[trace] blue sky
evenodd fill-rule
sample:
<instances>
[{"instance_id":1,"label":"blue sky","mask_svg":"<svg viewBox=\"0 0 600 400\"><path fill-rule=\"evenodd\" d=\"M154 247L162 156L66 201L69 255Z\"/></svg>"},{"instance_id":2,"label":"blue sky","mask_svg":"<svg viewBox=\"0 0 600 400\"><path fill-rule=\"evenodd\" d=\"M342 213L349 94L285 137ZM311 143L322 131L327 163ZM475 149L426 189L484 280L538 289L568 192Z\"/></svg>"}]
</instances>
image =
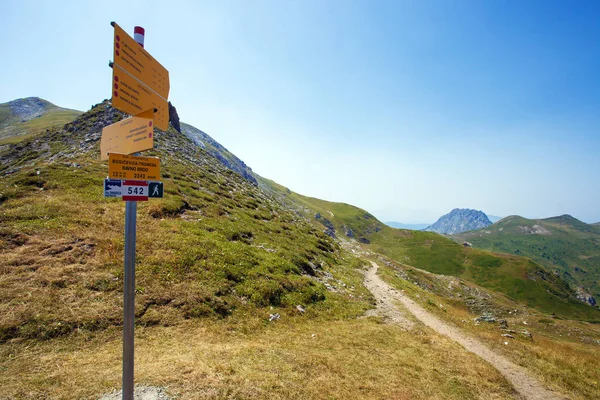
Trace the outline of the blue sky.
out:
<instances>
[{"instance_id":1,"label":"blue sky","mask_svg":"<svg viewBox=\"0 0 600 400\"><path fill-rule=\"evenodd\" d=\"M0 102L28 96L40 96L60 106L84 110L110 96L112 44L112 19L131 33L135 24L146 27L146 49L170 71L170 99L177 108L181 119L207 132L259 173L302 194L361 206L381 219L407 223L430 222L455 207L477 208L498 216L517 214L532 218L568 213L587 222L600 222L600 1L587 1L330 1L228 1L60 2L4 1L0 24L5 61L0 64Z\"/></svg>"}]
</instances>

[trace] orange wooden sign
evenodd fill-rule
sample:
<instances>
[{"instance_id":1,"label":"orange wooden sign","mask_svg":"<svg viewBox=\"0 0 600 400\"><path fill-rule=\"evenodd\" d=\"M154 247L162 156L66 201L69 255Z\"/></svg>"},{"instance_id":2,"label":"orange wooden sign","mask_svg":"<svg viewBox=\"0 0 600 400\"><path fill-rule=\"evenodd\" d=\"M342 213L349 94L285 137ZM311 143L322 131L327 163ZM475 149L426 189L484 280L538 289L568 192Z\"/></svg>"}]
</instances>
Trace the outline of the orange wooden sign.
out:
<instances>
[{"instance_id":1,"label":"orange wooden sign","mask_svg":"<svg viewBox=\"0 0 600 400\"><path fill-rule=\"evenodd\" d=\"M118 122L106 127L102 131L100 147L102 161L108 159L108 153L112 153L131 154L153 148L153 139L154 135L153 122L153 110L149 110L132 117Z\"/></svg>"},{"instance_id":2,"label":"orange wooden sign","mask_svg":"<svg viewBox=\"0 0 600 400\"><path fill-rule=\"evenodd\" d=\"M114 62L157 93L167 101L170 87L168 71L117 24L114 22Z\"/></svg>"},{"instance_id":3,"label":"orange wooden sign","mask_svg":"<svg viewBox=\"0 0 600 400\"><path fill-rule=\"evenodd\" d=\"M128 114L135 115L147 110L156 108L157 112L154 115L154 123L156 127L164 131L168 130L169 116L168 104L166 100L128 73L116 64L113 64L113 71L112 106Z\"/></svg>"},{"instance_id":4,"label":"orange wooden sign","mask_svg":"<svg viewBox=\"0 0 600 400\"><path fill-rule=\"evenodd\" d=\"M111 153L109 155L109 178L115 179L132 180L137 180L156 181L160 180L160 159L156 157L145 157Z\"/></svg>"}]
</instances>

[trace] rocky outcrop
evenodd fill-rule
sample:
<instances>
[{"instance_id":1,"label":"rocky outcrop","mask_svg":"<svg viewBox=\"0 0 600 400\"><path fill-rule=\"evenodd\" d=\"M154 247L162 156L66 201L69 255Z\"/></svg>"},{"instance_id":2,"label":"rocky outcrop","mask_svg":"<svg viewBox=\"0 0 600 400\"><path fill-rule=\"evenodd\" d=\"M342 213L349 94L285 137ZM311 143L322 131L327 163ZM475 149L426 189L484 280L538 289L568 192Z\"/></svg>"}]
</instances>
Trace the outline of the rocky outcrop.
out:
<instances>
[{"instance_id":1,"label":"rocky outcrop","mask_svg":"<svg viewBox=\"0 0 600 400\"><path fill-rule=\"evenodd\" d=\"M575 290L576 297L581 301L588 304L594 307L597 303L595 298L582 287L577 287Z\"/></svg>"},{"instance_id":2,"label":"rocky outcrop","mask_svg":"<svg viewBox=\"0 0 600 400\"><path fill-rule=\"evenodd\" d=\"M169 100L168 104L169 112L169 121L174 128L176 130L181 133L181 129L179 117L176 109Z\"/></svg>"},{"instance_id":3,"label":"rocky outcrop","mask_svg":"<svg viewBox=\"0 0 600 400\"><path fill-rule=\"evenodd\" d=\"M325 234L333 238L337 238L335 231L335 227L334 225L329 219L325 218L319 218L320 222L324 225L326 229L324 231Z\"/></svg>"},{"instance_id":4,"label":"rocky outcrop","mask_svg":"<svg viewBox=\"0 0 600 400\"><path fill-rule=\"evenodd\" d=\"M452 210L451 212L439 218L437 222L425 229L425 230L445 234L455 234L467 231L484 228L492 224L486 214L481 211L470 209L457 209Z\"/></svg>"}]
</instances>

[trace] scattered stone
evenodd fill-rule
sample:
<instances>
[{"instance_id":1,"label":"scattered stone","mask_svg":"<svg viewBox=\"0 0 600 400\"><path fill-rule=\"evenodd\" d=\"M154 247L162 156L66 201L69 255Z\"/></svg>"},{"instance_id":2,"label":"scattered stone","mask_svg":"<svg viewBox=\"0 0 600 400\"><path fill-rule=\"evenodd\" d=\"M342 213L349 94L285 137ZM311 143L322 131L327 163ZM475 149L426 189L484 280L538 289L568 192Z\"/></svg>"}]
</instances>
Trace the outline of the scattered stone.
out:
<instances>
[{"instance_id":1,"label":"scattered stone","mask_svg":"<svg viewBox=\"0 0 600 400\"><path fill-rule=\"evenodd\" d=\"M529 331L525 330L524 329L521 333L524 337L530 340L533 340L533 336Z\"/></svg>"},{"instance_id":2,"label":"scattered stone","mask_svg":"<svg viewBox=\"0 0 600 400\"><path fill-rule=\"evenodd\" d=\"M275 313L277 314L270 314L269 320L270 322L276 320L280 319L281 317L279 313Z\"/></svg>"},{"instance_id":3,"label":"scattered stone","mask_svg":"<svg viewBox=\"0 0 600 400\"><path fill-rule=\"evenodd\" d=\"M508 345L508 341L507 343L505 340L504 345Z\"/></svg>"},{"instance_id":4,"label":"scattered stone","mask_svg":"<svg viewBox=\"0 0 600 400\"><path fill-rule=\"evenodd\" d=\"M592 306L595 306L597 303L595 298L586 290L582 287L577 287L575 292L578 299L579 300ZM578 269L577 267L576 270Z\"/></svg>"},{"instance_id":5,"label":"scattered stone","mask_svg":"<svg viewBox=\"0 0 600 400\"><path fill-rule=\"evenodd\" d=\"M301 305L297 305L296 308L300 313L305 313L306 311Z\"/></svg>"},{"instance_id":6,"label":"scattered stone","mask_svg":"<svg viewBox=\"0 0 600 400\"><path fill-rule=\"evenodd\" d=\"M134 390L134 400L172 400L166 393L165 389L160 387L140 386L136 386ZM100 397L99 400L121 400L123 396L122 390L118 390L120 391L115 391L109 394L106 394Z\"/></svg>"},{"instance_id":7,"label":"scattered stone","mask_svg":"<svg viewBox=\"0 0 600 400\"><path fill-rule=\"evenodd\" d=\"M505 319L501 319L500 321L499 319L499 323L500 329L507 329L508 327L508 323Z\"/></svg>"},{"instance_id":8,"label":"scattered stone","mask_svg":"<svg viewBox=\"0 0 600 400\"><path fill-rule=\"evenodd\" d=\"M501 335L503 337L514 338L514 336L510 334L506 333Z\"/></svg>"},{"instance_id":9,"label":"scattered stone","mask_svg":"<svg viewBox=\"0 0 600 400\"><path fill-rule=\"evenodd\" d=\"M481 316L476 318L475 321L476 322L480 322L495 323L496 321L497 320L493 317L489 315L483 315Z\"/></svg>"}]
</instances>

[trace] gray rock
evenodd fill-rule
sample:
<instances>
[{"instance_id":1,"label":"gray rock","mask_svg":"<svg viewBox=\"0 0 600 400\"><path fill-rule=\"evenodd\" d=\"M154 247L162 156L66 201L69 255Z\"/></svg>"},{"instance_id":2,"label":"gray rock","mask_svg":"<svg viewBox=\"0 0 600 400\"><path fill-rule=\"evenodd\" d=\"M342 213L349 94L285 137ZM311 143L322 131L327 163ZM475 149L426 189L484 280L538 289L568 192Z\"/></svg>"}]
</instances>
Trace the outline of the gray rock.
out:
<instances>
[{"instance_id":1,"label":"gray rock","mask_svg":"<svg viewBox=\"0 0 600 400\"><path fill-rule=\"evenodd\" d=\"M172 400L166 393L165 389L160 387L140 386L136 386L134 390L134 400ZM99 400L121 400L123 396L122 390L118 390L109 394L106 394L100 397Z\"/></svg>"},{"instance_id":2,"label":"gray rock","mask_svg":"<svg viewBox=\"0 0 600 400\"><path fill-rule=\"evenodd\" d=\"M525 330L524 329L521 333L521 335L530 340L533 340L533 336L529 331Z\"/></svg>"},{"instance_id":3,"label":"gray rock","mask_svg":"<svg viewBox=\"0 0 600 400\"><path fill-rule=\"evenodd\" d=\"M270 322L276 320L280 319L281 317L279 313L275 313L277 314L270 314L269 320Z\"/></svg>"},{"instance_id":4,"label":"gray rock","mask_svg":"<svg viewBox=\"0 0 600 400\"><path fill-rule=\"evenodd\" d=\"M481 211L470 209L457 209L452 210L451 212L439 218L437 222L425 229L427 231L432 231L443 234L454 234L486 227L492 224L486 214Z\"/></svg>"},{"instance_id":5,"label":"gray rock","mask_svg":"<svg viewBox=\"0 0 600 400\"><path fill-rule=\"evenodd\" d=\"M489 315L483 315L478 317L474 320L477 322L480 322L495 323L496 321L497 320L493 317Z\"/></svg>"},{"instance_id":6,"label":"gray rock","mask_svg":"<svg viewBox=\"0 0 600 400\"><path fill-rule=\"evenodd\" d=\"M575 291L578 300L579 300L592 306L594 306L597 304L596 300L587 290L582 287L577 287ZM576 270L578 269L577 267Z\"/></svg>"}]
</instances>

